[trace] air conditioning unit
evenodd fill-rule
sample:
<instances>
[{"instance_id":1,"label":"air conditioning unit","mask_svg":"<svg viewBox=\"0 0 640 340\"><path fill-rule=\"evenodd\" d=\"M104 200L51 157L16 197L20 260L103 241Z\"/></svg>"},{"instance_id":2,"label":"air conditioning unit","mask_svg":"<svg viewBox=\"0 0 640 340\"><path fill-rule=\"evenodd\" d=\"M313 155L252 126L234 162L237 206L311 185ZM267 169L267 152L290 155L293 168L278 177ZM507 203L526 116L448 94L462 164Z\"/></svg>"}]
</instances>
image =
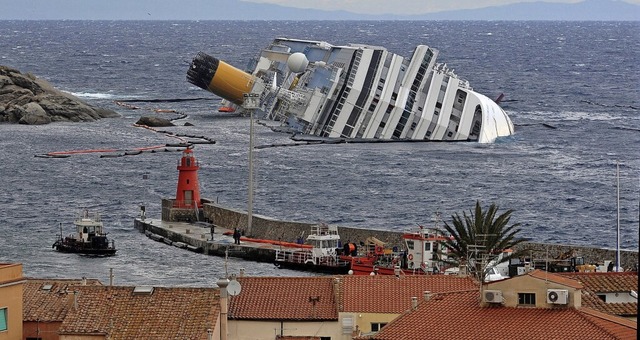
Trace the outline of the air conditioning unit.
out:
<instances>
[{"instance_id":1,"label":"air conditioning unit","mask_svg":"<svg viewBox=\"0 0 640 340\"><path fill-rule=\"evenodd\" d=\"M567 304L568 302L568 290L558 289L548 289L547 292L547 303L552 304Z\"/></svg>"},{"instance_id":2,"label":"air conditioning unit","mask_svg":"<svg viewBox=\"0 0 640 340\"><path fill-rule=\"evenodd\" d=\"M501 303L503 302L503 298L502 291L498 290L486 290L483 292L483 296L484 302L491 303Z\"/></svg>"}]
</instances>

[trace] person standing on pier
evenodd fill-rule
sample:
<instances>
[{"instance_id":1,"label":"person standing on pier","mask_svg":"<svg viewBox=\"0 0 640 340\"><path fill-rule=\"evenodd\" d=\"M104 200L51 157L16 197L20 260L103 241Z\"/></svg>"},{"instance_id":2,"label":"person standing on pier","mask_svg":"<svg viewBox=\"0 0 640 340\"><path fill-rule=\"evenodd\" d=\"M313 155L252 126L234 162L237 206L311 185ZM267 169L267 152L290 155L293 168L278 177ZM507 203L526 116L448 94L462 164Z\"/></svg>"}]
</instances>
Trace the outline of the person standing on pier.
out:
<instances>
[{"instance_id":1,"label":"person standing on pier","mask_svg":"<svg viewBox=\"0 0 640 340\"><path fill-rule=\"evenodd\" d=\"M235 245L236 244L240 244L240 239L241 235L239 230L237 229L239 228L234 228L233 236Z\"/></svg>"}]
</instances>

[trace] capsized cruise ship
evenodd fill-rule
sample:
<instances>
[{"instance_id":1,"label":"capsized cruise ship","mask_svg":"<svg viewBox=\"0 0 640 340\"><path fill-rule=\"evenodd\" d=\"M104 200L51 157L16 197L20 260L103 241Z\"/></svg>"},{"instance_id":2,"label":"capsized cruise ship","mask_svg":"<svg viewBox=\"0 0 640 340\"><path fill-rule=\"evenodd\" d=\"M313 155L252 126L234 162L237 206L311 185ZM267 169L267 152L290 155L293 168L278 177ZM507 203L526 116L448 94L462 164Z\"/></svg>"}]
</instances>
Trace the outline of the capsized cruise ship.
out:
<instances>
[{"instance_id":1,"label":"capsized cruise ship","mask_svg":"<svg viewBox=\"0 0 640 340\"><path fill-rule=\"evenodd\" d=\"M438 50L424 45L417 45L410 59L390 52L383 47L354 44L343 46L334 46L326 42L283 38L276 38L268 47L262 50L245 72L225 62L201 52L194 58L187 73L187 81L222 97L226 110L235 110L246 113L253 109L254 116L281 122L296 133L320 137L359 140L400 140L493 142L496 138L512 135L515 128L505 111L493 100L474 91L466 80L460 78L445 64L437 63Z\"/></svg>"}]
</instances>

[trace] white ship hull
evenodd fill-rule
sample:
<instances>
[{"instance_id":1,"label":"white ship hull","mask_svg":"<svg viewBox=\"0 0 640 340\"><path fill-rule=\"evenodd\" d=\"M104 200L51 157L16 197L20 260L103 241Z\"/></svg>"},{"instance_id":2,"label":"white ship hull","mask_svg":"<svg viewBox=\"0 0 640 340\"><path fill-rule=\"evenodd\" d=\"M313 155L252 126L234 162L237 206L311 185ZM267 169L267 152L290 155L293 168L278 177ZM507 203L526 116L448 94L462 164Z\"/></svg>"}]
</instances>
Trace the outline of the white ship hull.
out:
<instances>
[{"instance_id":1,"label":"white ship hull","mask_svg":"<svg viewBox=\"0 0 640 340\"><path fill-rule=\"evenodd\" d=\"M194 59L187 77L189 81L222 97L240 111L255 110L255 116L280 121L299 133L321 137L372 140L471 141L490 144L497 138L511 135L514 131L513 125L507 114L496 102L472 90L467 81L460 78L445 65L435 63L439 51L424 45L418 45L409 59L390 52L382 47L361 45L333 46L325 42L279 38L261 52L246 73L202 53Z\"/></svg>"}]
</instances>

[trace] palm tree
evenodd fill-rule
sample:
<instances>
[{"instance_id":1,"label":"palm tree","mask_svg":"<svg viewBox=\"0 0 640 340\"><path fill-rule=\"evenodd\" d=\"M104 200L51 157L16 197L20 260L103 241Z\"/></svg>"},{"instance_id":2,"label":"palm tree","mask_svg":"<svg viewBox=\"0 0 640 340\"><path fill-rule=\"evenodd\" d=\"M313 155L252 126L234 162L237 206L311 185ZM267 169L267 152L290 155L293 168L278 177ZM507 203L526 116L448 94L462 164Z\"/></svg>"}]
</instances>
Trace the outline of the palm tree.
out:
<instances>
[{"instance_id":1,"label":"palm tree","mask_svg":"<svg viewBox=\"0 0 640 340\"><path fill-rule=\"evenodd\" d=\"M475 211L469 211L469 215L463 212L463 219L457 212L452 217L452 226L445 221L444 227L451 236L444 244L450 250L448 263L467 267L476 277L479 281L484 282L487 269L487 261L483 261L483 255L488 255L489 260L493 260L506 249L511 248L526 240L520 238L516 238L516 234L521 231L519 223L508 226L513 210L509 210L496 217L499 207L492 203L487 211L483 211L480 202L476 201ZM496 262L501 263L519 255L512 251L511 255L503 257Z\"/></svg>"}]
</instances>

